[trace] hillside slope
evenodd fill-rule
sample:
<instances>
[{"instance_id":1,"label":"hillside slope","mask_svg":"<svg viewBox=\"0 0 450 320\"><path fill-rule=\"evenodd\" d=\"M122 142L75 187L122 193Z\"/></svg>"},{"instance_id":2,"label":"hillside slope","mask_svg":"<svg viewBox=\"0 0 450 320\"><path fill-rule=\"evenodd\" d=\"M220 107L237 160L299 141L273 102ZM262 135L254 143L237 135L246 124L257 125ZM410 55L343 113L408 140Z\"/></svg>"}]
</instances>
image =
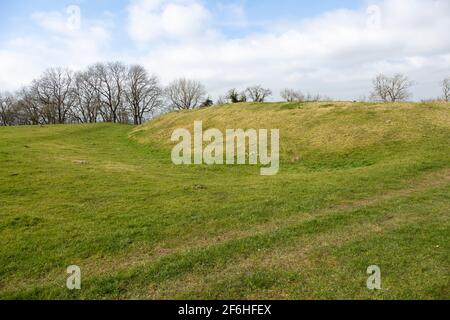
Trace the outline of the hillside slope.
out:
<instances>
[{"instance_id":1,"label":"hillside slope","mask_svg":"<svg viewBox=\"0 0 450 320\"><path fill-rule=\"evenodd\" d=\"M204 130L211 128L219 128L223 133L227 129L280 129L281 142L280 147L281 159L287 164L298 161L300 166L315 168L344 168L371 165L385 161L389 162L406 156L412 160L422 158L426 162L429 156L429 148L438 149L440 144L445 148L450 126L450 105L433 103L417 104L402 103L394 104L380 104L337 102L320 102L318 103L273 103L259 104L253 103L230 105L200 110L171 113L134 130L132 138L143 144L148 143L164 148L174 146L170 139L173 130L184 127L192 133L194 121L203 121Z\"/></svg>"},{"instance_id":2,"label":"hillside slope","mask_svg":"<svg viewBox=\"0 0 450 320\"><path fill-rule=\"evenodd\" d=\"M448 104L405 104L383 105L330 102L305 104L244 104L168 114L140 127L106 124L0 128L0 298L27 298L162 299L166 298L255 299L321 299L325 298L370 299L448 298L450 278L448 273L450 233L450 108ZM170 158L170 135L175 128L191 128L195 120L203 120L205 128L279 128L281 132L282 166L278 176L262 177L255 166L174 166ZM70 291L65 288L67 265L80 265L82 272L82 291ZM373 292L366 289L367 268L371 265L381 266L383 291Z\"/></svg>"}]
</instances>

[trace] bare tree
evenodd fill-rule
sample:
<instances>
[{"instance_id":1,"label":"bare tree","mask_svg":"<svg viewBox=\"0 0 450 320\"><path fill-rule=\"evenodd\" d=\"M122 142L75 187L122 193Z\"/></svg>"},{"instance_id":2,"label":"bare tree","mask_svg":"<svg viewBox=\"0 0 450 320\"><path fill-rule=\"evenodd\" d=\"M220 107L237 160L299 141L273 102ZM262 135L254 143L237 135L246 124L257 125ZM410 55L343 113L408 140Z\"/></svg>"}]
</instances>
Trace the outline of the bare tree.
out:
<instances>
[{"instance_id":1,"label":"bare tree","mask_svg":"<svg viewBox=\"0 0 450 320\"><path fill-rule=\"evenodd\" d=\"M326 100L328 99L324 98L319 94L315 94L307 93L307 95L305 97L305 101L310 102L317 102L322 100Z\"/></svg>"},{"instance_id":2,"label":"bare tree","mask_svg":"<svg viewBox=\"0 0 450 320\"><path fill-rule=\"evenodd\" d=\"M7 112L7 108L5 102L5 98L4 98L2 93L0 91L0 126L5 126L7 125L5 120Z\"/></svg>"},{"instance_id":3,"label":"bare tree","mask_svg":"<svg viewBox=\"0 0 450 320\"><path fill-rule=\"evenodd\" d=\"M31 125L37 125L43 123L47 123L44 118L42 111L42 107L37 96L34 91L32 87L25 87L17 92L18 104L17 112L18 120L20 124Z\"/></svg>"},{"instance_id":4,"label":"bare tree","mask_svg":"<svg viewBox=\"0 0 450 320\"><path fill-rule=\"evenodd\" d=\"M373 91L371 95L373 100L380 100L384 102L392 102L403 101L409 98L412 94L408 91L413 84L407 77L401 74L397 74L392 77L388 77L380 73L373 81Z\"/></svg>"},{"instance_id":5,"label":"bare tree","mask_svg":"<svg viewBox=\"0 0 450 320\"><path fill-rule=\"evenodd\" d=\"M56 110L53 103L52 99L51 90L47 90L43 82L39 79L35 79L29 87L25 89L24 93L26 93L29 102L36 104L37 110L39 114L40 122L47 124L56 124Z\"/></svg>"},{"instance_id":6,"label":"bare tree","mask_svg":"<svg viewBox=\"0 0 450 320\"><path fill-rule=\"evenodd\" d=\"M126 85L125 96L133 117L134 124L139 125L143 123L145 115L151 113L152 115L154 111L162 107L162 90L159 84L157 77L153 75L150 77L145 68L139 65L134 65L129 68Z\"/></svg>"},{"instance_id":7,"label":"bare tree","mask_svg":"<svg viewBox=\"0 0 450 320\"><path fill-rule=\"evenodd\" d=\"M52 68L45 71L41 77L33 82L32 90L41 105L42 111L48 123L55 124L61 124L65 123L68 114L73 105L71 93L72 88L73 74L70 70L61 68Z\"/></svg>"},{"instance_id":8,"label":"bare tree","mask_svg":"<svg viewBox=\"0 0 450 320\"><path fill-rule=\"evenodd\" d=\"M100 111L104 121L109 122L113 122L115 123L119 121L119 113L122 108L123 110L124 91L125 81L127 74L125 65L119 62L111 62L107 63L99 63L89 68L89 72L93 72L97 81L98 79L98 84L97 89L101 98L103 108ZM96 86L97 83L91 83L91 86Z\"/></svg>"},{"instance_id":9,"label":"bare tree","mask_svg":"<svg viewBox=\"0 0 450 320\"><path fill-rule=\"evenodd\" d=\"M99 112L101 105L99 90L100 81L92 70L85 71L76 73L73 88L74 107L72 111L72 116L80 122L83 123L93 123L97 122Z\"/></svg>"},{"instance_id":10,"label":"bare tree","mask_svg":"<svg viewBox=\"0 0 450 320\"><path fill-rule=\"evenodd\" d=\"M186 110L193 109L199 106L200 103L204 101L206 94L204 87L200 82L183 78L181 78L171 83L165 90L165 94L169 102L171 109L180 110Z\"/></svg>"},{"instance_id":11,"label":"bare tree","mask_svg":"<svg viewBox=\"0 0 450 320\"><path fill-rule=\"evenodd\" d=\"M107 68L109 73L112 80L113 93L114 93L113 99L115 107L111 109L112 119L113 123L119 121L123 123L128 122L128 114L125 118L123 114L127 113L124 103L125 83L127 75L127 67L123 63L119 62L111 62L107 64ZM120 116L116 111L120 110Z\"/></svg>"},{"instance_id":12,"label":"bare tree","mask_svg":"<svg viewBox=\"0 0 450 320\"><path fill-rule=\"evenodd\" d=\"M216 103L218 105L223 105L227 104L229 100L224 96L219 96Z\"/></svg>"},{"instance_id":13,"label":"bare tree","mask_svg":"<svg viewBox=\"0 0 450 320\"><path fill-rule=\"evenodd\" d=\"M239 96L239 102L247 102L248 98L246 92L244 91L242 91Z\"/></svg>"},{"instance_id":14,"label":"bare tree","mask_svg":"<svg viewBox=\"0 0 450 320\"><path fill-rule=\"evenodd\" d=\"M16 100L14 96L8 93L2 94L0 92L0 126L10 126L14 124L16 116L15 113Z\"/></svg>"},{"instance_id":15,"label":"bare tree","mask_svg":"<svg viewBox=\"0 0 450 320\"><path fill-rule=\"evenodd\" d=\"M444 101L449 102L450 100L450 78L446 78L442 83L443 97Z\"/></svg>"},{"instance_id":16,"label":"bare tree","mask_svg":"<svg viewBox=\"0 0 450 320\"><path fill-rule=\"evenodd\" d=\"M259 85L251 87L248 87L245 92L247 97L254 102L263 102L267 99L266 98L272 95L272 90L263 88Z\"/></svg>"},{"instance_id":17,"label":"bare tree","mask_svg":"<svg viewBox=\"0 0 450 320\"><path fill-rule=\"evenodd\" d=\"M283 89L280 94L282 98L288 102L301 102L305 100L305 98L304 94L300 91L292 89Z\"/></svg>"}]
</instances>

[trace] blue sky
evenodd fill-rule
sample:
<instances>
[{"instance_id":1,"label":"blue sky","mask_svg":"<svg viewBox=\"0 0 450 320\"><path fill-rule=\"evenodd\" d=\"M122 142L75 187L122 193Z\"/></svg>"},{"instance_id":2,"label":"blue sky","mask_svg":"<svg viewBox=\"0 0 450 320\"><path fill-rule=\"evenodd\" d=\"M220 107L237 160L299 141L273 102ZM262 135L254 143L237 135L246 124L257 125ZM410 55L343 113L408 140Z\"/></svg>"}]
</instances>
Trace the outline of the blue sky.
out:
<instances>
[{"instance_id":1,"label":"blue sky","mask_svg":"<svg viewBox=\"0 0 450 320\"><path fill-rule=\"evenodd\" d=\"M243 87L256 83L271 87L275 93L286 86L313 93L319 93L338 99L356 99L369 93L372 78L379 73L404 73L415 81L415 98L420 99L439 94L439 81L450 74L450 43L447 30L450 30L450 0L323 0L319 1L285 0L27 0L11 1L0 1L0 90L14 90L28 83L45 69L54 66L63 66L78 70L98 61L119 60L129 63L139 63L160 77L163 85L180 76L194 78L203 82L215 98L231 87ZM68 27L69 15L66 8L76 5L81 11L80 24L77 28Z\"/></svg>"},{"instance_id":2,"label":"blue sky","mask_svg":"<svg viewBox=\"0 0 450 320\"><path fill-rule=\"evenodd\" d=\"M363 6L367 1L363 0L323 0L319 1L285 0L280 1L274 0L241 0L237 1L215 0L205 0L201 2L212 12L218 12L222 6L235 4L243 7L249 20L255 22L245 28L223 27L223 31L231 36L236 35L241 35L247 32L254 32L264 27L264 23L272 21L293 21L317 15L330 10L343 8L354 9ZM0 1L0 37L4 38L5 36L17 33L18 30L29 30L35 26L30 20L30 16L37 11L62 11L70 5L78 5L81 9L84 17L90 19L94 19L104 12L109 11L113 13L117 16L117 20L126 23L127 15L126 9L127 5L127 1L121 0L18 0L14 1Z\"/></svg>"},{"instance_id":3,"label":"blue sky","mask_svg":"<svg viewBox=\"0 0 450 320\"><path fill-rule=\"evenodd\" d=\"M238 1L214 0L205 0L201 2L212 11L221 5L225 5L231 3L242 5L246 10L249 17L253 19L269 20L276 19L297 19L310 16L317 15L323 12L339 8L356 8L367 2L363 0L330 0L312 1L290 0L279 1L273 0L242 0ZM94 17L99 13L107 10L125 16L127 2L123 0L17 0L15 1L0 1L0 8L1 17L0 26L7 27L9 23L17 18L25 20L35 11L62 10L70 5L79 5L83 11L87 16Z\"/></svg>"}]
</instances>

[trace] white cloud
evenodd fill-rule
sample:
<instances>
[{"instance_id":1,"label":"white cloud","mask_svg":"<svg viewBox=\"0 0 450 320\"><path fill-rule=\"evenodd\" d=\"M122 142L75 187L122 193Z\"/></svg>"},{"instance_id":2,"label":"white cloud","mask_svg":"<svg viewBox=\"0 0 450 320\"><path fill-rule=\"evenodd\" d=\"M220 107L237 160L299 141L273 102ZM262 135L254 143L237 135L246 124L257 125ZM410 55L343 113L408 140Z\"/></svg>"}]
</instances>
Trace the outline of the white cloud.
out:
<instances>
[{"instance_id":1,"label":"white cloud","mask_svg":"<svg viewBox=\"0 0 450 320\"><path fill-rule=\"evenodd\" d=\"M129 23L128 28L131 38L136 41L143 42L147 42L161 38L173 38L179 40L183 39L188 40L194 37L205 36L204 31L210 21L211 13L202 5L196 1L182 0L177 1L155 0L135 0L128 6L129 18Z\"/></svg>"},{"instance_id":2,"label":"white cloud","mask_svg":"<svg viewBox=\"0 0 450 320\"><path fill-rule=\"evenodd\" d=\"M187 76L204 81L215 96L232 86L245 86L256 82L272 88L276 92L286 86L317 92L343 99L354 99L370 91L371 79L379 72L387 73L402 72L413 78L417 82L415 98L429 97L438 94L438 82L450 72L450 66L447 62L450 55L450 42L447 37L450 26L450 2L446 0L386 0L376 3L379 9L380 17L369 16L365 7L358 10L337 10L293 24L266 26L268 31L239 38L219 38L201 42L194 41L173 43L151 47L149 54L141 60L147 67L160 74L165 82L177 76ZM429 83L435 83L434 88Z\"/></svg>"},{"instance_id":3,"label":"white cloud","mask_svg":"<svg viewBox=\"0 0 450 320\"><path fill-rule=\"evenodd\" d=\"M45 29L52 32L63 33L68 33L70 32L67 21L60 12L45 12L39 11L41 12L36 12L32 14L32 18L36 23L36 24Z\"/></svg>"},{"instance_id":4,"label":"white cloud","mask_svg":"<svg viewBox=\"0 0 450 320\"><path fill-rule=\"evenodd\" d=\"M36 32L25 36L19 35L4 43L0 48L0 88L10 90L16 89L23 85L27 84L44 70L49 67L56 66L65 66L80 70L89 64L106 59L108 46L111 40L110 31L102 22L85 20L79 24L74 24L69 11L53 12L36 12L31 15L32 20L38 28Z\"/></svg>"},{"instance_id":5,"label":"white cloud","mask_svg":"<svg viewBox=\"0 0 450 320\"><path fill-rule=\"evenodd\" d=\"M242 28L249 26L248 18L244 8L244 4L240 3L226 2L228 3L219 3L217 9L217 14L221 17L217 20L216 24L220 26Z\"/></svg>"},{"instance_id":6,"label":"white cloud","mask_svg":"<svg viewBox=\"0 0 450 320\"><path fill-rule=\"evenodd\" d=\"M20 35L0 46L0 87L8 88L27 83L46 67L61 65L79 69L90 63L111 59L143 64L152 72L159 74L165 84L181 75L203 81L214 98L231 87L243 87L257 83L272 88L275 93L284 87L298 88L305 91L318 92L340 99L354 99L370 92L371 80L377 73L403 72L418 84L414 87L415 98L427 98L439 95L439 82L450 75L450 42L447 37L450 26L450 0L373 0L371 10L364 7L357 10L336 10L300 21L268 22L264 24L264 31L256 32L250 28L256 21L246 22L247 16L241 5L229 4L208 9L201 0L131 0L127 8L128 17L126 31L137 46L121 46L111 43L117 40L105 21L89 21L83 18L80 29L67 28L67 12L42 12L33 14L33 21L40 27L39 33L26 36ZM235 28L242 28L238 34L247 34L242 36L227 35L225 28L231 25ZM236 12L239 23L233 25L230 21L229 12ZM101 19L113 19L114 15L102 14Z\"/></svg>"}]
</instances>

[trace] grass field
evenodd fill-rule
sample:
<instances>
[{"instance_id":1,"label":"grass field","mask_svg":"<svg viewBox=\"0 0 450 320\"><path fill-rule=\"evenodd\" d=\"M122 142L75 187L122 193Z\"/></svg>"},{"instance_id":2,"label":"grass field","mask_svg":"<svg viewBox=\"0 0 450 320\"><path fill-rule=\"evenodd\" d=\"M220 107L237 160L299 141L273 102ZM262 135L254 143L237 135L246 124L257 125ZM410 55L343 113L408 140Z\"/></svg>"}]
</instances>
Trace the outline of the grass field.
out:
<instances>
[{"instance_id":1,"label":"grass field","mask_svg":"<svg viewBox=\"0 0 450 320\"><path fill-rule=\"evenodd\" d=\"M401 104L374 104L335 102L297 104L244 104L169 114L141 127L107 124L0 128L0 299L50 299L205 299L449 299L450 293L450 105L433 103ZM279 175L263 178L256 166L173 166L170 157L170 136L174 128L192 128L194 120L204 120L204 128L279 128L281 133L281 165ZM381 266L383 291L371 291L366 288L366 268L371 265ZM70 291L66 288L66 267L75 264L82 269L82 290Z\"/></svg>"}]
</instances>

